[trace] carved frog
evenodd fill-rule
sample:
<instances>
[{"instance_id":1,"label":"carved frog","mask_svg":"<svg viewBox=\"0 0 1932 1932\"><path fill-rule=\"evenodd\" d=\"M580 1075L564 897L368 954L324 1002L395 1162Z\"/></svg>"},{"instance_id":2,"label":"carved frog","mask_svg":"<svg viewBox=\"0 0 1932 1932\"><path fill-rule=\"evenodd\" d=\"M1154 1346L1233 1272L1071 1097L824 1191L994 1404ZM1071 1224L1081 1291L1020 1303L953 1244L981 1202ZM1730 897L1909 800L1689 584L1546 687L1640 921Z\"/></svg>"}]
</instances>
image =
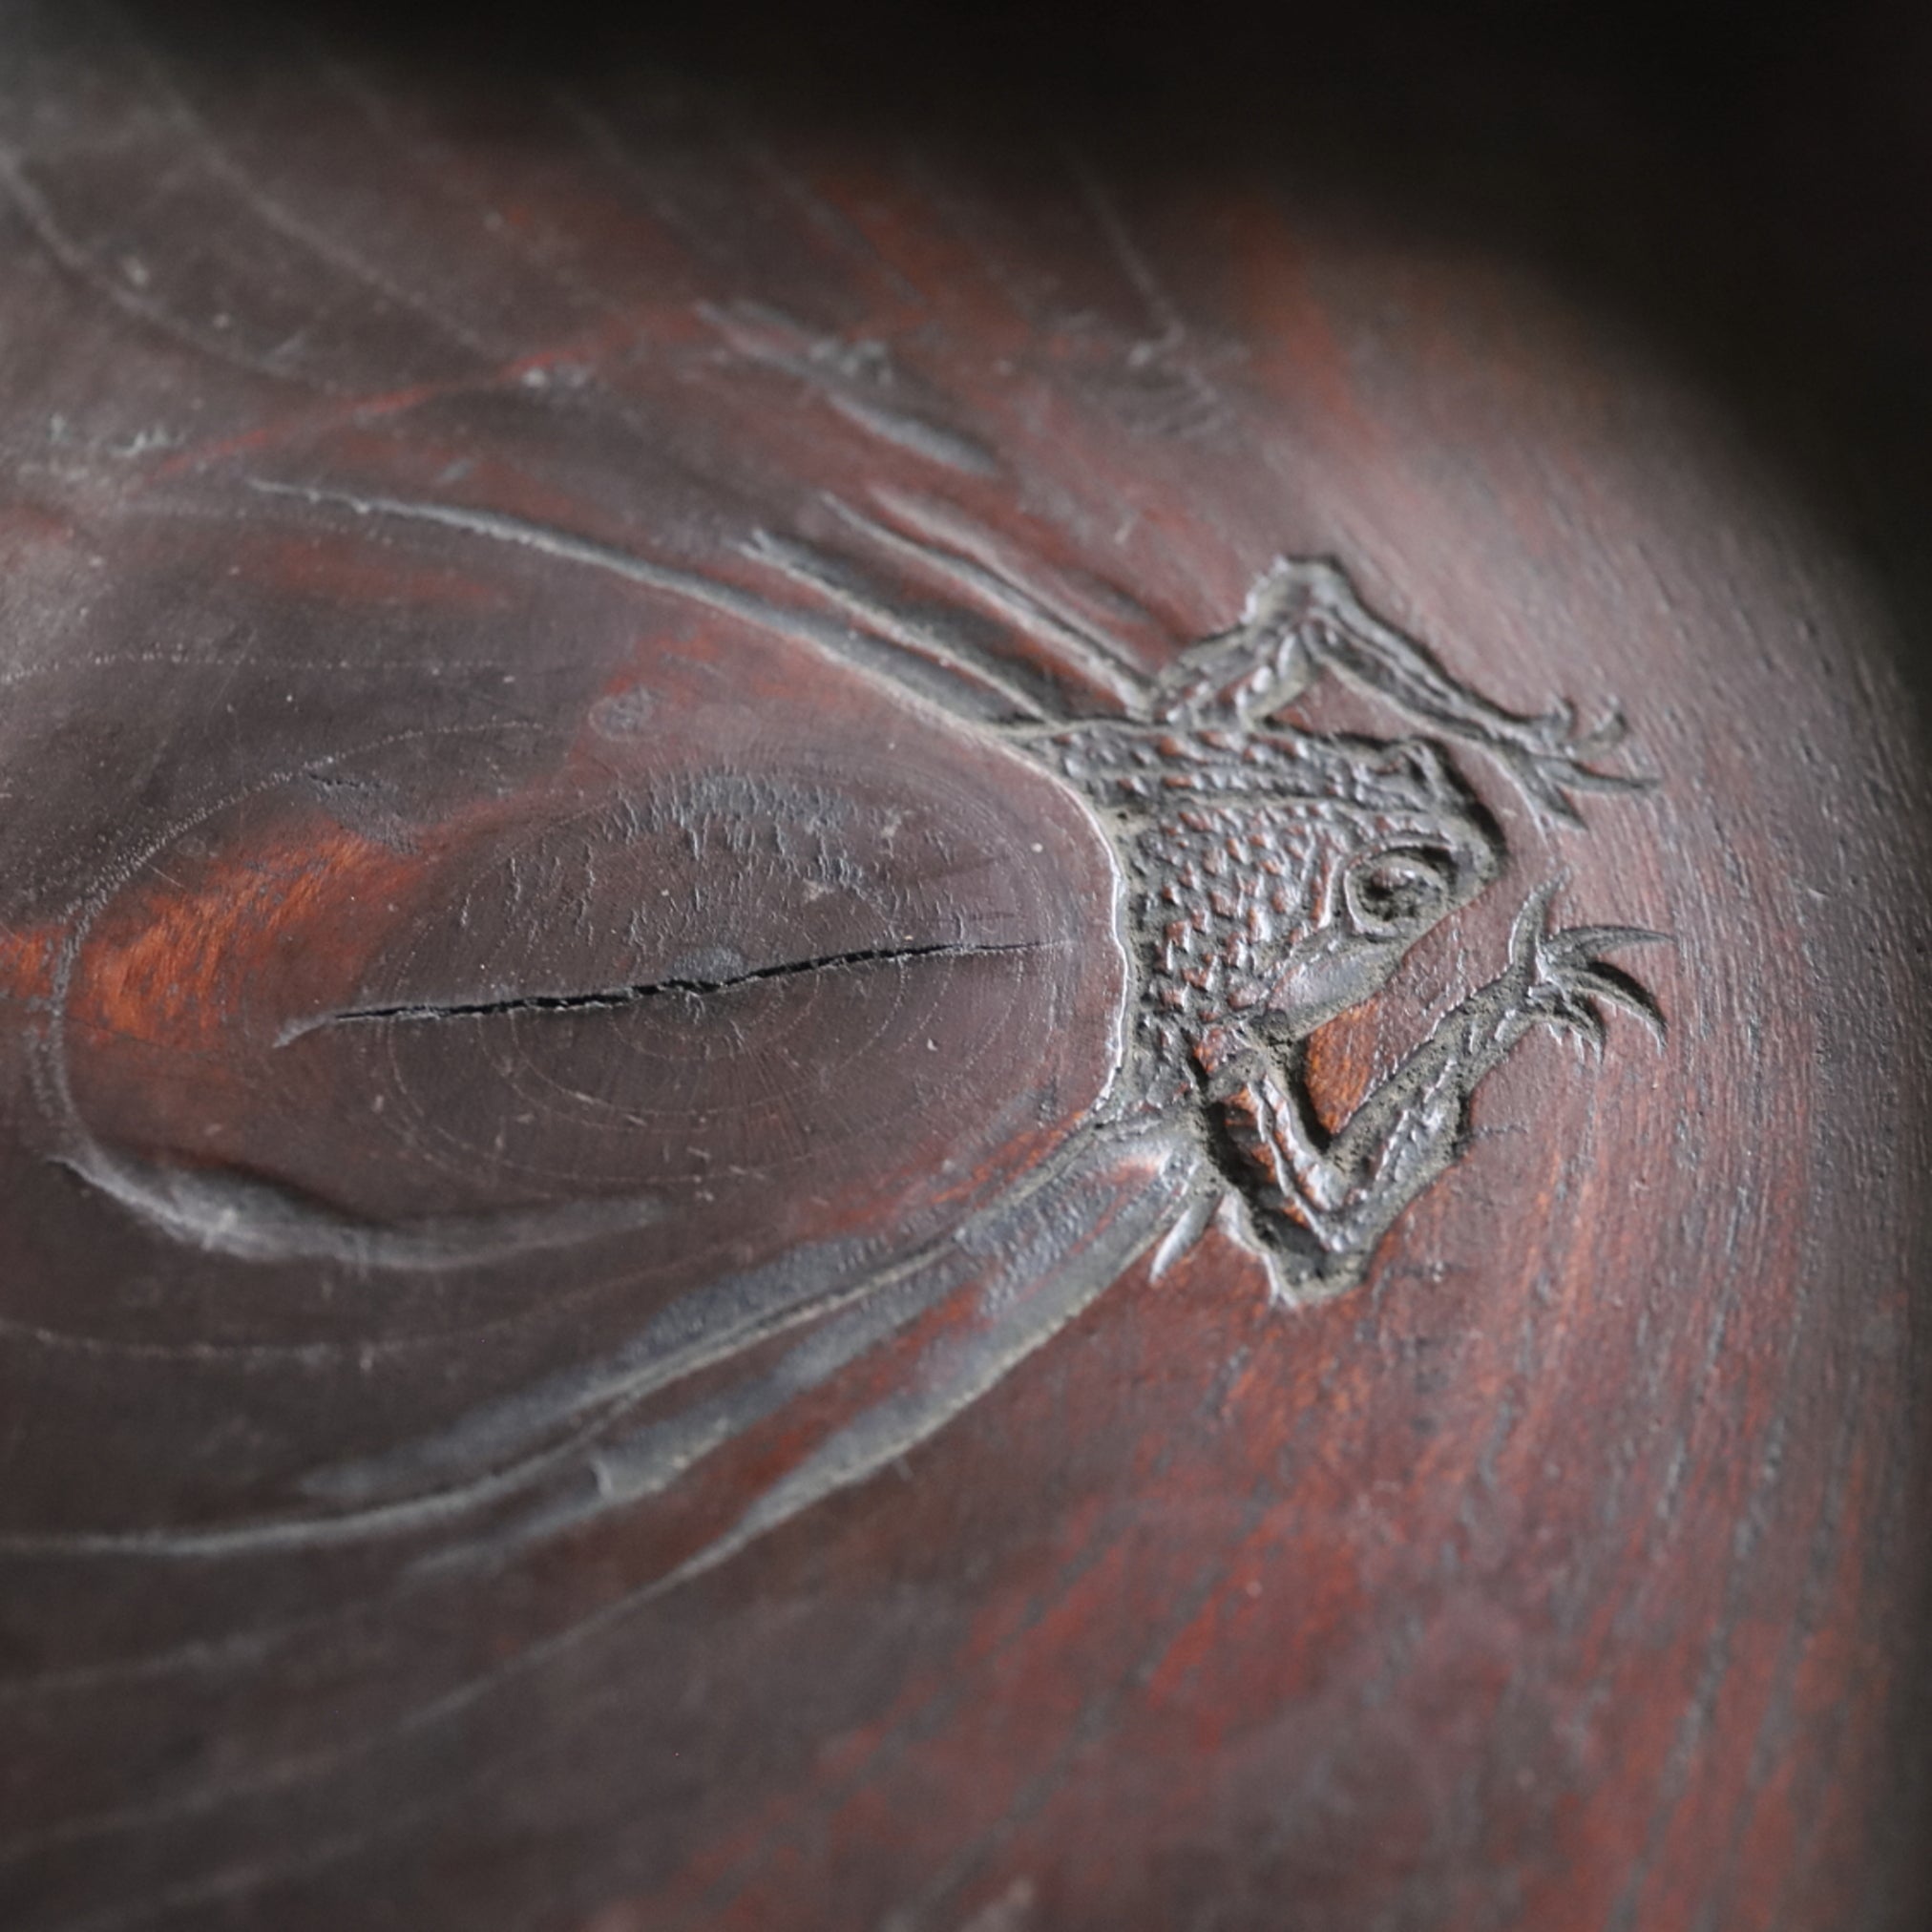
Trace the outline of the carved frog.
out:
<instances>
[{"instance_id":1,"label":"carved frog","mask_svg":"<svg viewBox=\"0 0 1932 1932\"><path fill-rule=\"evenodd\" d=\"M1624 1007L1661 1034L1664 1021L1651 997L1601 956L1661 935L1627 925L1546 929L1554 884L1534 892L1517 916L1503 971L1459 1002L1332 1137L1319 1126L1305 1080L1308 1040L1322 1024L1376 995L1416 941L1497 879L1504 853L1498 830L1438 748L1419 737L1389 742L1299 728L1282 715L1315 677L1330 669L1415 717L1496 757L1537 809L1574 820L1570 790L1634 788L1643 781L1590 768L1624 735L1620 717L1583 736L1568 706L1534 720L1511 716L1450 679L1428 653L1369 613L1333 562L1282 560L1263 577L1235 630L1189 649L1149 687L1144 716L1014 734L1080 788L1113 827L1130 876L1129 930L1143 967L1136 1047L1142 1068L1123 1088L1128 1108L1204 1107L1219 1162L1246 1204L1248 1227L1283 1301L1322 1301L1356 1284L1383 1232L1455 1157L1474 1087L1533 1027L1544 1025L1602 1047L1601 1005Z\"/></svg>"}]
</instances>

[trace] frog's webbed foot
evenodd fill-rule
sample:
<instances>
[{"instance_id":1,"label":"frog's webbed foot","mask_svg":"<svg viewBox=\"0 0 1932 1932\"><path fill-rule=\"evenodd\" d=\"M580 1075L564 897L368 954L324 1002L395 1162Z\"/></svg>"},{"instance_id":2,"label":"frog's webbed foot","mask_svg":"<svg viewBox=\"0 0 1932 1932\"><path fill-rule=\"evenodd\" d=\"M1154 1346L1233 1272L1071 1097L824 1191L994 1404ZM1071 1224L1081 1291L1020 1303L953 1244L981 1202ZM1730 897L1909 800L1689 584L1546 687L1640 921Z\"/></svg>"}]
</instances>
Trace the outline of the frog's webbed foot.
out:
<instances>
[{"instance_id":1,"label":"frog's webbed foot","mask_svg":"<svg viewBox=\"0 0 1932 1932\"><path fill-rule=\"evenodd\" d=\"M1600 1056L1606 1038L1603 1006L1612 1006L1636 1016L1662 1044L1667 1024L1654 998L1631 976L1602 959L1601 954L1635 945L1667 942L1669 936L1648 929L1625 926L1586 926L1552 931L1545 924L1547 908L1558 888L1554 881L1531 895L1512 925L1508 972L1495 983L1498 989L1515 993L1524 1015L1576 1040Z\"/></svg>"},{"instance_id":2,"label":"frog's webbed foot","mask_svg":"<svg viewBox=\"0 0 1932 1932\"><path fill-rule=\"evenodd\" d=\"M1269 1267L1275 1300L1305 1306L1334 1298L1358 1283L1384 1232L1456 1157L1465 1135L1470 1099L1480 1081L1537 1025L1547 1026L1601 1052L1606 1006L1631 1012L1662 1040L1664 1018L1648 993L1601 956L1665 936L1634 926L1589 926L1551 931L1545 921L1555 884L1531 894L1513 925L1504 971L1458 1003L1333 1135L1323 1135L1306 1087L1300 1048L1281 1057L1229 1027L1203 1042L1208 1102L1221 1133L1224 1166L1247 1203L1249 1230Z\"/></svg>"},{"instance_id":3,"label":"frog's webbed foot","mask_svg":"<svg viewBox=\"0 0 1932 1932\"><path fill-rule=\"evenodd\" d=\"M1613 704L1601 720L1587 730L1579 730L1575 706L1565 700L1537 718L1520 720L1502 716L1473 739L1502 766L1531 805L1548 816L1573 825L1581 821L1568 793L1575 791L1639 791L1651 788L1655 781L1646 775L1600 770L1595 765L1624 743L1629 729L1621 708Z\"/></svg>"}]
</instances>

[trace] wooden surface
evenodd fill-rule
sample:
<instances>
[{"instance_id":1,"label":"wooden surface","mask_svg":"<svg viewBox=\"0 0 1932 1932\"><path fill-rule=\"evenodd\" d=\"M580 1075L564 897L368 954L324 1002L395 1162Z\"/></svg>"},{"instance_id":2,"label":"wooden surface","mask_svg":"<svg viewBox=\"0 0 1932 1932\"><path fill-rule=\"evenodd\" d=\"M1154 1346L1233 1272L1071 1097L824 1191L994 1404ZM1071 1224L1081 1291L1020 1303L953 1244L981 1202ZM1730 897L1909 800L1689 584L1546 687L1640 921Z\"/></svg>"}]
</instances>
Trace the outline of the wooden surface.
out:
<instances>
[{"instance_id":1,"label":"wooden surface","mask_svg":"<svg viewBox=\"0 0 1932 1932\"><path fill-rule=\"evenodd\" d=\"M1919 1925L1925 1754L1926 780L1911 668L1925 612L1864 507L1915 502L1875 468L1894 317L1855 333L1858 238L1786 337L1763 316L1784 243L1742 241L1724 213L1749 145L1707 156L1694 207L1640 116L1588 121L1441 170L1362 131L1374 35L1294 125L1093 102L1069 118L917 62L899 95L862 34L808 87L784 52L494 59L343 26L11 1L0 17L0 1910L9 1928L501 1928L1686 1932ZM1153 985L1143 835L1042 749L1046 723L1123 717L1233 624L1278 557L1335 558L1363 606L1502 716L1625 706L1629 742L1578 763L1655 781L1551 810L1477 732L1452 744L1357 678L1312 676L1292 721L1360 779L1351 735L1439 742L1496 852L1299 1051L1314 1109L1337 1128L1455 1003L1502 972L1523 901L1553 885L1547 923L1652 928L1672 942L1614 956L1668 1019L1664 1041L1601 998L1602 1045L1537 1018L1474 1090L1459 1149L1328 1299L1270 1291L1268 1207L1195 1035L1170 1094L1139 1041ZM1797 428L1788 369L1842 385ZM1301 816L1344 781L1296 779Z\"/></svg>"}]
</instances>

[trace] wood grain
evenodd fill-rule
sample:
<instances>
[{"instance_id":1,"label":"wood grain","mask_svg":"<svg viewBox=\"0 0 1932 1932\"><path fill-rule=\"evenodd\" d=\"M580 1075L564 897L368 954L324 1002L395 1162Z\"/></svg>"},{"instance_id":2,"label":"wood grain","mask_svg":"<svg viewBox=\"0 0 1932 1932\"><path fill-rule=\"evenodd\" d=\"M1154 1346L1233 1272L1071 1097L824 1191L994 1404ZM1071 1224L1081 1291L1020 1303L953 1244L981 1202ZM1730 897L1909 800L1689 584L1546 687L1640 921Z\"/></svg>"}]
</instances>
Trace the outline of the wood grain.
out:
<instances>
[{"instance_id":1,"label":"wood grain","mask_svg":"<svg viewBox=\"0 0 1932 1932\"><path fill-rule=\"evenodd\" d=\"M756 53L463 60L345 24L17 2L0 10L0 1918L15 1928L892 1928L892 1932L1529 1927L1595 1932L1916 1926L1924 1879L1927 784L1911 650L1924 607L1838 482L1880 448L1794 429L1772 328L1712 351L1720 300L1661 301L1490 199L1315 137L1352 95L1310 86L1304 131L1018 111L985 77L851 106L853 63L773 83ZM1334 557L1370 609L1511 714L1624 703L1648 790L1586 796L1565 827L1478 755L1454 756L1500 840L1502 872L1309 1043L1312 1100L1336 1128L1453 1003L1499 971L1523 899L1556 880L1563 918L1669 934L1630 966L1669 1018L1663 1045L1613 1013L1601 1055L1536 1031L1475 1092L1466 1144L1334 1301L1284 1310L1234 1208L1184 1250L1162 1240L1212 1169L1198 1107L1105 1133L1132 1074L1139 932L1124 833L1030 750L1029 720L1101 717L1229 626L1277 557ZM1295 702L1306 731L1399 737L1413 728L1330 677ZM1722 182L1688 213L1638 164L1635 179L1723 262ZM1593 208L1586 141L1538 180L1559 217Z\"/></svg>"}]
</instances>

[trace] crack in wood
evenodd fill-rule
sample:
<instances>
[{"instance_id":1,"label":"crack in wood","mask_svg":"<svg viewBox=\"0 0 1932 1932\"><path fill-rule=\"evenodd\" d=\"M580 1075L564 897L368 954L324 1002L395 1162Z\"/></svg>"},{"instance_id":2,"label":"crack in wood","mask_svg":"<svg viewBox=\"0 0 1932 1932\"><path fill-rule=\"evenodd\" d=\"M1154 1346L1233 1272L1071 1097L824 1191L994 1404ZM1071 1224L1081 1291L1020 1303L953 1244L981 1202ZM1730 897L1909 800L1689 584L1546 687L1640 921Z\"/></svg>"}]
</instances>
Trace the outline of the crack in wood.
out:
<instances>
[{"instance_id":1,"label":"crack in wood","mask_svg":"<svg viewBox=\"0 0 1932 1932\"><path fill-rule=\"evenodd\" d=\"M388 1021L448 1021L519 1014L621 1010L672 993L704 997L750 984L819 973L939 958L957 958L1026 953L1040 950L1046 941L994 943L939 942L857 949L798 960L782 961L721 976L673 976L652 981L579 993L510 995L472 1001L423 1001L359 1007L311 1017L285 1027L277 1038L278 1048L299 1038L333 1025Z\"/></svg>"}]
</instances>

